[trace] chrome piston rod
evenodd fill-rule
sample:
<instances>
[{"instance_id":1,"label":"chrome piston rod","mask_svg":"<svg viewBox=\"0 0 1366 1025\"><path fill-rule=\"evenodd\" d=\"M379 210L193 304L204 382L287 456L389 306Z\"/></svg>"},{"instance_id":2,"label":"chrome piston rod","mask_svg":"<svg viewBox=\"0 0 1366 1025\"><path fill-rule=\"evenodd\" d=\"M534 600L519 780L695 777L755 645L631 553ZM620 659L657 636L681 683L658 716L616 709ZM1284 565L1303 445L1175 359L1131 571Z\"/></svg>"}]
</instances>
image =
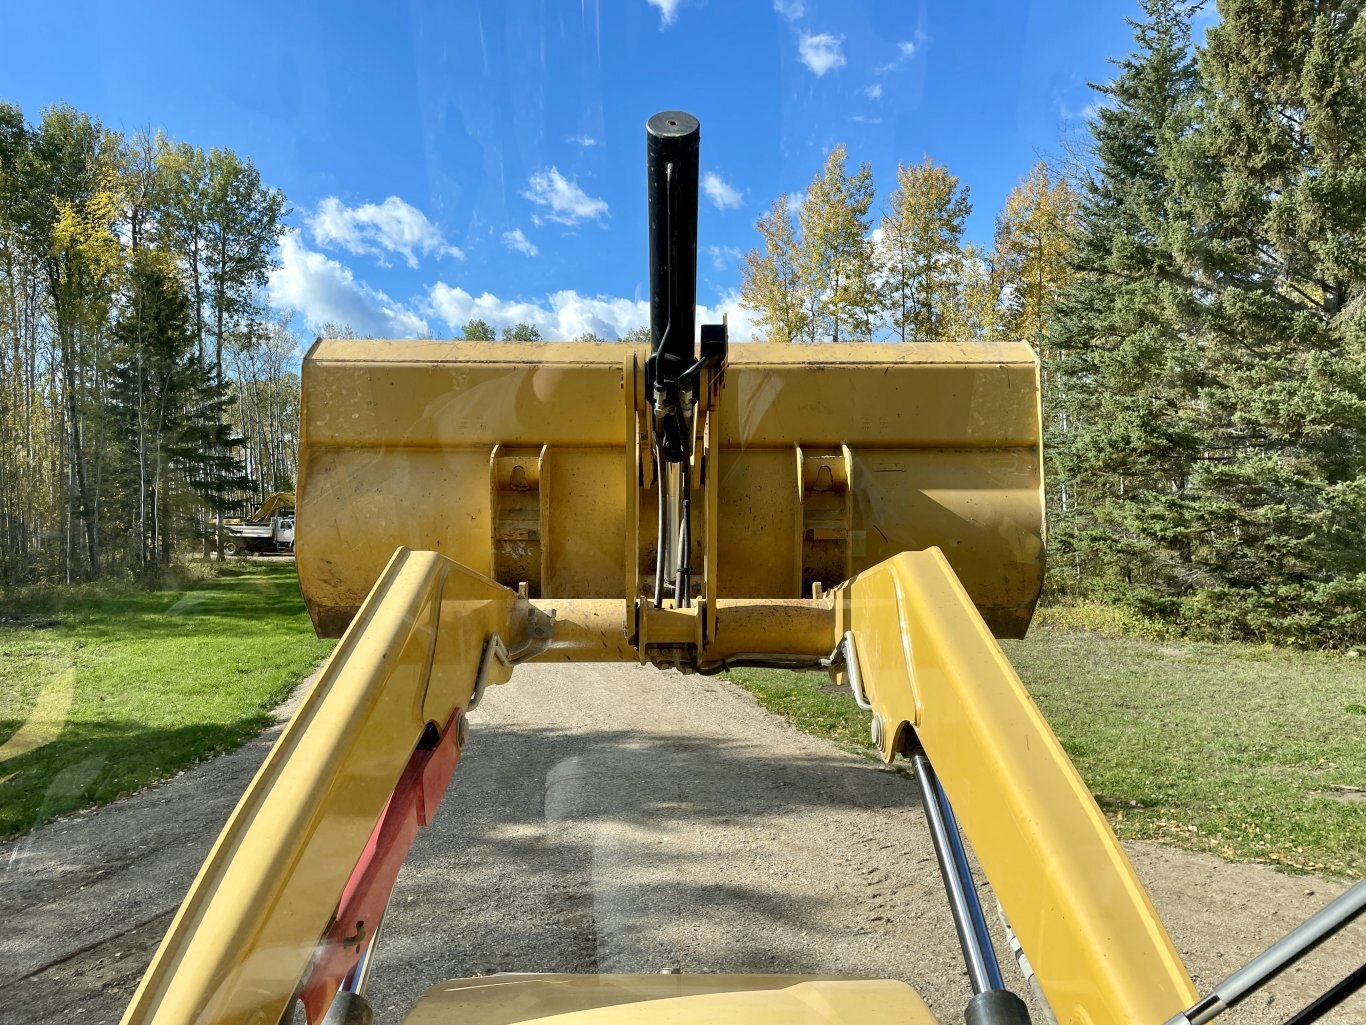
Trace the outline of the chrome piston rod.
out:
<instances>
[{"instance_id":1,"label":"chrome piston rod","mask_svg":"<svg viewBox=\"0 0 1366 1025\"><path fill-rule=\"evenodd\" d=\"M952 807L929 760L923 752L916 752L912 760L933 845L949 901L956 931L963 951L973 995L966 1008L966 1025L1029 1025L1029 1014L1025 1003L1005 987Z\"/></svg>"},{"instance_id":2,"label":"chrome piston rod","mask_svg":"<svg viewBox=\"0 0 1366 1025\"><path fill-rule=\"evenodd\" d=\"M373 1025L374 1012L364 994L372 968L374 951L379 940L388 911L388 903L386 908L364 948L357 963L345 978L322 1020L320 1025Z\"/></svg>"},{"instance_id":3,"label":"chrome piston rod","mask_svg":"<svg viewBox=\"0 0 1366 1025\"><path fill-rule=\"evenodd\" d=\"M963 951L971 986L974 994L1005 988L1003 980L954 815L931 764L922 752L911 757L915 775L918 783L935 853L943 879L955 928Z\"/></svg>"},{"instance_id":4,"label":"chrome piston rod","mask_svg":"<svg viewBox=\"0 0 1366 1025\"><path fill-rule=\"evenodd\" d=\"M1366 880L1362 880L1217 985L1208 995L1185 1011L1169 1019L1166 1025L1202 1025L1240 1002L1247 996L1269 982L1292 964L1313 950L1366 911Z\"/></svg>"}]
</instances>

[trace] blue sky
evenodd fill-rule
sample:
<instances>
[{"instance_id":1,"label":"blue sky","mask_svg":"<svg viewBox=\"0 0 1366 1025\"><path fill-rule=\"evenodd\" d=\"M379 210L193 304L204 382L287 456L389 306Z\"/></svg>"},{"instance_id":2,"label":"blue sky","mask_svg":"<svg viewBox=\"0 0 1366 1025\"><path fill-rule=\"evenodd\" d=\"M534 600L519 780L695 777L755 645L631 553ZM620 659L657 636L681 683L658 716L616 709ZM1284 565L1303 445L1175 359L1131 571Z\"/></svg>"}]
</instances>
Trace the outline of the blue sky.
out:
<instances>
[{"instance_id":1,"label":"blue sky","mask_svg":"<svg viewBox=\"0 0 1366 1025\"><path fill-rule=\"evenodd\" d=\"M373 336L452 335L472 315L496 324L534 321L546 337L573 337L589 329L608 337L647 321L643 124L657 109L687 109L702 121L702 171L707 182L700 217L699 304L732 312L733 336L745 335L747 319L738 308L739 254L757 244L753 223L781 191L799 196L833 144L845 142L853 162L871 161L882 206L899 163L933 156L971 188L970 239L986 244L1005 195L1040 155L1057 151L1060 134L1079 130L1095 96L1085 84L1112 76L1108 59L1128 52L1135 2L899 2L892 0L480 0L394 4L340 2L218 5L177 3L20 5L6 16L12 44L0 69L0 94L36 121L45 106L61 99L126 132L151 127L204 146L227 145L256 162L267 182L284 189L293 212L268 295L308 330L333 319Z\"/></svg>"}]
</instances>

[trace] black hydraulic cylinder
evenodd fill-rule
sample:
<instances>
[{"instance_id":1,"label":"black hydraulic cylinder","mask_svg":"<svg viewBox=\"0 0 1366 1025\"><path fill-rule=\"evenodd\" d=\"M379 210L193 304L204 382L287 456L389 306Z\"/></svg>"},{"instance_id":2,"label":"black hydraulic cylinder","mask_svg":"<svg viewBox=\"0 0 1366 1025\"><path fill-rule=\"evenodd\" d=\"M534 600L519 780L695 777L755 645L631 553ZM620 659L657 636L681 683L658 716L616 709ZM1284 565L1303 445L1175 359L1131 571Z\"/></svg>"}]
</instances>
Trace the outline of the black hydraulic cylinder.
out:
<instances>
[{"instance_id":1,"label":"black hydraulic cylinder","mask_svg":"<svg viewBox=\"0 0 1366 1025\"><path fill-rule=\"evenodd\" d=\"M1307 1025L1316 1022L1343 1003L1356 992L1366 987L1366 964L1364 964L1341 981L1303 1008L1284 1023L1284 1025Z\"/></svg>"},{"instance_id":2,"label":"black hydraulic cylinder","mask_svg":"<svg viewBox=\"0 0 1366 1025\"><path fill-rule=\"evenodd\" d=\"M1007 990L989 990L975 994L968 1004L965 1015L966 1025L1031 1025L1027 1008L1022 999Z\"/></svg>"},{"instance_id":3,"label":"black hydraulic cylinder","mask_svg":"<svg viewBox=\"0 0 1366 1025\"><path fill-rule=\"evenodd\" d=\"M951 806L926 755L922 752L912 756L912 766L921 791L923 809L949 901L951 915L962 947L971 987L975 995L1005 989L978 895Z\"/></svg>"},{"instance_id":4,"label":"black hydraulic cylinder","mask_svg":"<svg viewBox=\"0 0 1366 1025\"><path fill-rule=\"evenodd\" d=\"M653 383L668 389L695 363L695 317L700 127L697 118L682 111L661 111L647 122L647 174L650 268L651 364Z\"/></svg>"}]
</instances>

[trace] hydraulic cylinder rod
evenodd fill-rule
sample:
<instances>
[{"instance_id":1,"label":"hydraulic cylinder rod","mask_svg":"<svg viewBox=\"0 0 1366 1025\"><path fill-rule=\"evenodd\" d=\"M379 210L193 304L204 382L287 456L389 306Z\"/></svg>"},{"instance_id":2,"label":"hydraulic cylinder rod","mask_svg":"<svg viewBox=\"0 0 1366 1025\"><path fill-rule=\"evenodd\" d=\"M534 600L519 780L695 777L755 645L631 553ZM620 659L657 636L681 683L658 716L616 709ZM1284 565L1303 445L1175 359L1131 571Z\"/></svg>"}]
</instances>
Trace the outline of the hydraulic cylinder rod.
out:
<instances>
[{"instance_id":1,"label":"hydraulic cylinder rod","mask_svg":"<svg viewBox=\"0 0 1366 1025\"><path fill-rule=\"evenodd\" d=\"M954 923L963 951L973 994L1005 988L977 893L952 811L943 793L933 768L925 754L915 754L912 759L915 776L920 788L924 810L937 860L942 874Z\"/></svg>"},{"instance_id":2,"label":"hydraulic cylinder rod","mask_svg":"<svg viewBox=\"0 0 1366 1025\"><path fill-rule=\"evenodd\" d=\"M1240 1002L1247 996L1267 983L1366 911L1366 880L1362 880L1214 987L1211 993L1183 1012L1168 1020L1167 1025L1202 1025Z\"/></svg>"},{"instance_id":3,"label":"hydraulic cylinder rod","mask_svg":"<svg viewBox=\"0 0 1366 1025\"><path fill-rule=\"evenodd\" d=\"M936 856L949 900L951 914L964 956L973 995L966 1009L966 1025L1029 1025L1028 1011L1020 997L1006 990L952 807L928 758L921 751L911 758Z\"/></svg>"}]
</instances>

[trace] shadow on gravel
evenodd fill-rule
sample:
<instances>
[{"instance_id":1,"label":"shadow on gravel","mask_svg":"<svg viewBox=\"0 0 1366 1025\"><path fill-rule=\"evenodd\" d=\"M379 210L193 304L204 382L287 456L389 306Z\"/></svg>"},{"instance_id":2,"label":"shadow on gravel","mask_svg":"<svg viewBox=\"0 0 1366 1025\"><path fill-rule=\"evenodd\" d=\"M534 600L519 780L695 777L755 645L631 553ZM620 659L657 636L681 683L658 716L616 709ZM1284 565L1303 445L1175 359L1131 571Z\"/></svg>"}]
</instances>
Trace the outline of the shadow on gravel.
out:
<instances>
[{"instance_id":1,"label":"shadow on gravel","mask_svg":"<svg viewBox=\"0 0 1366 1025\"><path fill-rule=\"evenodd\" d=\"M570 731L481 725L474 714L470 741L434 824L419 837L399 885L371 985L388 1021L429 986L448 978L500 971L617 972L765 972L830 973L833 951L847 944L850 918L849 898L820 883L845 870L851 878L863 870L857 848L866 842L871 863L913 855L920 825L908 823L902 848L849 825L870 808L894 817L919 809L913 783L872 763L804 746L780 761L764 757L769 745L711 737L652 736L617 730ZM851 852L848 865L811 870L810 833L844 829ZM924 878L937 888L937 872L930 862Z\"/></svg>"},{"instance_id":2,"label":"shadow on gravel","mask_svg":"<svg viewBox=\"0 0 1366 1025\"><path fill-rule=\"evenodd\" d=\"M500 971L729 971L861 974L868 966L839 962L834 952L850 949L849 899L819 881L864 871L856 857L813 878L808 846L838 831L854 853L866 848L869 864L913 855L919 824L884 828L882 838L860 831L859 813L873 808L893 817L918 808L912 783L877 766L797 737L790 757L771 759L773 736L754 741L683 735L643 736L628 730L531 728L480 722L476 712L469 742L433 825L420 833L400 878L370 986L382 1023L395 1022L427 987L446 979ZM51 924L77 907L88 922L79 932L60 930L18 959L10 990L23 998L16 1021L38 1023L68 1012L122 1011L175 905L268 746L256 741L254 755L208 761L172 784L94 813L91 823L62 822L13 845L22 855L0 879L0 911L23 931L33 915ZM108 745L155 745L155 735L132 727L107 732ZM933 863L920 866L928 883L938 886ZM164 895L151 900L149 872ZM888 835L907 838L905 847L885 843ZM127 930L155 914L156 924ZM90 785L73 774L70 789ZM91 780L108 770L92 763Z\"/></svg>"}]
</instances>

